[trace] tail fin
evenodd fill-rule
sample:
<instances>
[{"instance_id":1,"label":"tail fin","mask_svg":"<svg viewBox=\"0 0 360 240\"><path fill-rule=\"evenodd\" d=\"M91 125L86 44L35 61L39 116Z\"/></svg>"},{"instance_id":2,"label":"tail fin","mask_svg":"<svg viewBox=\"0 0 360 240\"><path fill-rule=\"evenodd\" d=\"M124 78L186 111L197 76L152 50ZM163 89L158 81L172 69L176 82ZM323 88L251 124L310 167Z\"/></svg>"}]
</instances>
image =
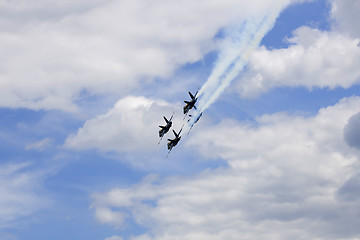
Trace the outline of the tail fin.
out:
<instances>
[{"instance_id":1,"label":"tail fin","mask_svg":"<svg viewBox=\"0 0 360 240\"><path fill-rule=\"evenodd\" d=\"M192 100L193 99L195 98L190 91L188 92Z\"/></svg>"},{"instance_id":2,"label":"tail fin","mask_svg":"<svg viewBox=\"0 0 360 240\"><path fill-rule=\"evenodd\" d=\"M174 113L173 111L171 118L170 116L170 120L168 121L171 121L173 119Z\"/></svg>"},{"instance_id":3,"label":"tail fin","mask_svg":"<svg viewBox=\"0 0 360 240\"><path fill-rule=\"evenodd\" d=\"M178 134L177 135L178 138L180 134L183 129L184 125L185 124L183 124Z\"/></svg>"},{"instance_id":4,"label":"tail fin","mask_svg":"<svg viewBox=\"0 0 360 240\"><path fill-rule=\"evenodd\" d=\"M199 91L200 87L199 87L196 92L195 94L195 98L196 97Z\"/></svg>"},{"instance_id":5,"label":"tail fin","mask_svg":"<svg viewBox=\"0 0 360 240\"><path fill-rule=\"evenodd\" d=\"M163 117L167 124L168 122L169 124L169 122L164 115Z\"/></svg>"}]
</instances>

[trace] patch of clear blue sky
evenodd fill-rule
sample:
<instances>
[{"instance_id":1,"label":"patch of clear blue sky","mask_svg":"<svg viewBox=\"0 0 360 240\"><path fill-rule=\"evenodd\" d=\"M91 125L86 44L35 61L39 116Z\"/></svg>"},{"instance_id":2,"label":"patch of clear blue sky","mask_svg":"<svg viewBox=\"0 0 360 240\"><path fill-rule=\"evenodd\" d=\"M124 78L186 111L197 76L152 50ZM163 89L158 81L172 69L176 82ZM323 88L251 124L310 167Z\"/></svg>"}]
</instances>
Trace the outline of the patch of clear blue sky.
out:
<instances>
[{"instance_id":1,"label":"patch of clear blue sky","mask_svg":"<svg viewBox=\"0 0 360 240\"><path fill-rule=\"evenodd\" d=\"M0 108L0 164L19 163L27 162L31 164L20 172L39 171L49 171L41 187L37 193L51 200L51 205L32 215L18 220L14 227L6 229L0 229L0 236L10 233L19 239L104 239L114 233L119 232L108 226L99 224L95 219L93 211L88 211L92 200L90 196L96 190L103 191L115 186L121 187L128 186L142 179L144 175L143 171L136 170L118 161L104 158L94 151L77 152L68 150L61 147L67 137L72 133L76 132L82 125L84 121L60 111L36 111L25 109L12 109ZM47 138L52 140L44 149L26 149L27 145ZM132 224L127 230L129 235L131 231L139 232L141 227Z\"/></svg>"},{"instance_id":2,"label":"patch of clear blue sky","mask_svg":"<svg viewBox=\"0 0 360 240\"><path fill-rule=\"evenodd\" d=\"M90 207L93 200L90 195L97 191L102 192L114 187L125 187L140 181L143 176L139 171L134 171L118 162L99 158L97 154L92 151L74 157L80 159L74 160L56 173L56 175L48 177L45 184L48 194L53 201L51 207L44 209L28 218L17 228L10 231L20 239L52 239L56 240L71 239L98 239L102 240L113 235L119 235L128 237L135 233L140 233L145 231L142 227L132 223L127 223L125 228L115 229L111 226L101 224L96 221L94 211Z\"/></svg>"},{"instance_id":3,"label":"patch of clear blue sky","mask_svg":"<svg viewBox=\"0 0 360 240\"><path fill-rule=\"evenodd\" d=\"M307 26L323 30L330 30L330 23L328 22L330 6L327 0L315 0L315 1L292 5L283 11L277 19L276 24L273 28L262 40L261 44L269 48L285 48L289 45L284 39L292 36L292 32L296 29L302 26Z\"/></svg>"},{"instance_id":4,"label":"patch of clear blue sky","mask_svg":"<svg viewBox=\"0 0 360 240\"><path fill-rule=\"evenodd\" d=\"M136 224L129 222L123 227L125 228L116 229L112 226L100 224L95 220L93 211L89 211L88 202L85 201L76 208L63 208L61 205L59 209L55 208L48 212L41 212L27 220L17 229L9 229L8 232L15 236L20 240L48 240L46 239L59 240L70 239L103 240L114 235L124 236L124 239L128 239L136 233L140 234L146 230ZM75 202L80 202L78 198Z\"/></svg>"},{"instance_id":5,"label":"patch of clear blue sky","mask_svg":"<svg viewBox=\"0 0 360 240\"><path fill-rule=\"evenodd\" d=\"M278 112L285 112L289 114L308 116L312 116L318 113L319 109L334 105L344 98L354 96L358 96L360 92L360 86L354 86L348 89L338 88L332 90L328 89L320 89L318 88L311 90L301 87L294 88L288 87L275 88L266 93L263 94L254 99L239 99L235 93L225 93L221 100L214 104L214 111L210 107L209 111L216 122L220 122L223 118L231 118L241 120L247 120L251 121L264 114L272 114Z\"/></svg>"}]
</instances>

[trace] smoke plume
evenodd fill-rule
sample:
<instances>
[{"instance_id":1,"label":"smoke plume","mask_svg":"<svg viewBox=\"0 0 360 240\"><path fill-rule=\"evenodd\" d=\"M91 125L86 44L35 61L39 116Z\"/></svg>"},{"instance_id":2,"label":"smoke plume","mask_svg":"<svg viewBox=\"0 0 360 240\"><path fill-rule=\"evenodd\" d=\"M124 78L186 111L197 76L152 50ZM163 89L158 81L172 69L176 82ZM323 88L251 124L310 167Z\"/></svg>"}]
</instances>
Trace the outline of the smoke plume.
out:
<instances>
[{"instance_id":1,"label":"smoke plume","mask_svg":"<svg viewBox=\"0 0 360 240\"><path fill-rule=\"evenodd\" d=\"M252 51L256 49L267 32L272 29L279 14L281 9L280 3L279 5L275 6L263 16L250 18L245 21L240 25L230 27L225 30L225 38L213 71L205 83L201 88L198 95L197 111L193 114L192 118L189 122L189 126L192 127L195 121L201 113L205 111L221 94L238 75L243 70L247 63Z\"/></svg>"}]
</instances>

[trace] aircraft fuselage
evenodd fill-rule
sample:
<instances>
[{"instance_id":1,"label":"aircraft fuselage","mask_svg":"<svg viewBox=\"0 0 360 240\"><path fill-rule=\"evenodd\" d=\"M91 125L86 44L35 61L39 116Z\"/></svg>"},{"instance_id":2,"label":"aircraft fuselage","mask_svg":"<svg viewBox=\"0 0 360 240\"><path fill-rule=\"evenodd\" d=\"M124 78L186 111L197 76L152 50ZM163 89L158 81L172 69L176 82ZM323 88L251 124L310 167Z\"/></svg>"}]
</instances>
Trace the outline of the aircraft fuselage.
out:
<instances>
[{"instance_id":1,"label":"aircraft fuselage","mask_svg":"<svg viewBox=\"0 0 360 240\"><path fill-rule=\"evenodd\" d=\"M167 125L162 127L163 126L159 126L162 128L159 130L159 137L163 137L170 129L172 125L172 122L169 122Z\"/></svg>"},{"instance_id":2,"label":"aircraft fuselage","mask_svg":"<svg viewBox=\"0 0 360 240\"><path fill-rule=\"evenodd\" d=\"M182 137L177 137L179 138L176 138L172 140L169 141L167 145L168 146L168 150L170 150L177 145L181 138Z\"/></svg>"},{"instance_id":3,"label":"aircraft fuselage","mask_svg":"<svg viewBox=\"0 0 360 240\"><path fill-rule=\"evenodd\" d=\"M195 104L197 100L197 96L196 98L198 91L195 93L195 96L191 94L190 90L188 93L191 98L191 100L189 101L183 101L187 104L184 107L184 114L187 114L189 110L191 110L194 106L196 110Z\"/></svg>"},{"instance_id":4,"label":"aircraft fuselage","mask_svg":"<svg viewBox=\"0 0 360 240\"><path fill-rule=\"evenodd\" d=\"M193 99L189 102L185 101L185 103L187 103L184 107L184 114L188 113L188 111L192 109L195 105L197 99Z\"/></svg>"}]
</instances>

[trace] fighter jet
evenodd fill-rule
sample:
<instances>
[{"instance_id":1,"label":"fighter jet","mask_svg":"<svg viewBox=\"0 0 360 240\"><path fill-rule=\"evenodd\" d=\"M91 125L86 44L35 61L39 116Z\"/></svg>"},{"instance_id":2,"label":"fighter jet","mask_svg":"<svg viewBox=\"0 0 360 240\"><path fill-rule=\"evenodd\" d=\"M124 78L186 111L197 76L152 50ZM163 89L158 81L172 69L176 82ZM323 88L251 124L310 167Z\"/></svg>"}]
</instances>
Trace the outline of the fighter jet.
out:
<instances>
[{"instance_id":1,"label":"fighter jet","mask_svg":"<svg viewBox=\"0 0 360 240\"><path fill-rule=\"evenodd\" d=\"M184 114L187 114L189 110L190 110L194 107L196 110L195 104L197 100L196 94L197 96L198 90L195 94L195 96L192 95L190 91L188 92L191 98L191 100L189 101L184 101L186 104L183 109Z\"/></svg>"},{"instance_id":2,"label":"fighter jet","mask_svg":"<svg viewBox=\"0 0 360 240\"><path fill-rule=\"evenodd\" d=\"M183 125L179 132L177 133L173 130L172 130L175 136L175 138L173 139L168 139L169 142L168 142L167 146L169 151L167 155L167 158L170 153L173 147L175 147L177 145L181 138L180 134L182 130L184 125Z\"/></svg>"},{"instance_id":3,"label":"fighter jet","mask_svg":"<svg viewBox=\"0 0 360 240\"><path fill-rule=\"evenodd\" d=\"M160 140L158 144L160 144L161 141L163 137L170 129L172 125L172 119L174 114L174 112L169 120L166 120L168 119L164 116L163 115L164 121L165 119L166 125L164 126L158 126L162 129L159 130L159 134Z\"/></svg>"}]
</instances>

